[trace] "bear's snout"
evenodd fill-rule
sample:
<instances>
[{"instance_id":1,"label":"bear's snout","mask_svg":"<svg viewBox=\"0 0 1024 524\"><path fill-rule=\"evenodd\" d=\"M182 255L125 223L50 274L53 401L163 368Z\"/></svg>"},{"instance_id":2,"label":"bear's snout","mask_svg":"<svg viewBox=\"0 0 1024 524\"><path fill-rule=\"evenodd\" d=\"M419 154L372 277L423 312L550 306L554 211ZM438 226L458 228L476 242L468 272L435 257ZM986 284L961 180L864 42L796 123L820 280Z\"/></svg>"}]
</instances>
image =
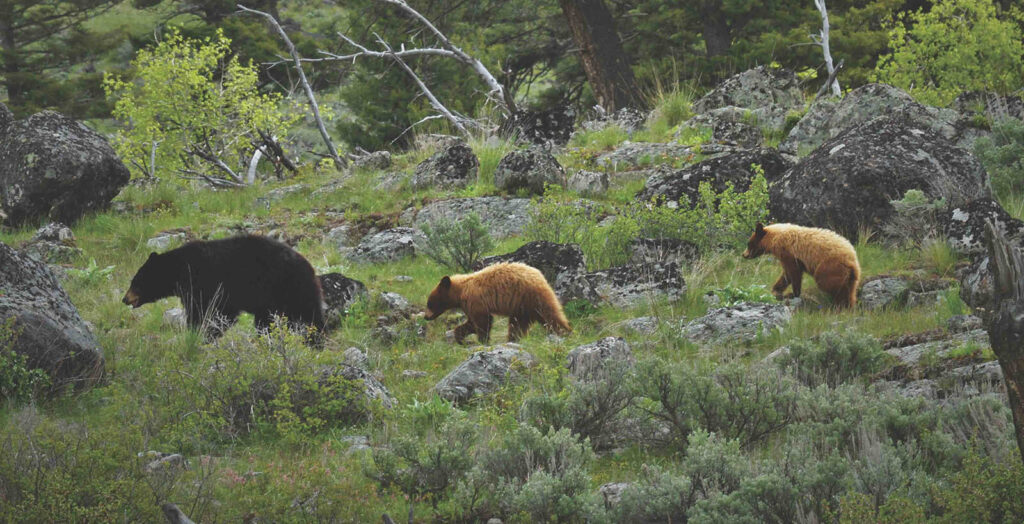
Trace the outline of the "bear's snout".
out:
<instances>
[{"instance_id":1,"label":"bear's snout","mask_svg":"<svg viewBox=\"0 0 1024 524\"><path fill-rule=\"evenodd\" d=\"M427 309L424 313L424 319L429 320L427 321L435 319L438 315L430 310L431 309Z\"/></svg>"},{"instance_id":2,"label":"bear's snout","mask_svg":"<svg viewBox=\"0 0 1024 524\"><path fill-rule=\"evenodd\" d=\"M133 290L129 289L126 293L122 300L124 304L132 306L134 308L140 307L140 298L138 294Z\"/></svg>"},{"instance_id":3,"label":"bear's snout","mask_svg":"<svg viewBox=\"0 0 1024 524\"><path fill-rule=\"evenodd\" d=\"M747 259L751 258L751 255L749 249L748 249L744 251L742 255L743 258Z\"/></svg>"}]
</instances>

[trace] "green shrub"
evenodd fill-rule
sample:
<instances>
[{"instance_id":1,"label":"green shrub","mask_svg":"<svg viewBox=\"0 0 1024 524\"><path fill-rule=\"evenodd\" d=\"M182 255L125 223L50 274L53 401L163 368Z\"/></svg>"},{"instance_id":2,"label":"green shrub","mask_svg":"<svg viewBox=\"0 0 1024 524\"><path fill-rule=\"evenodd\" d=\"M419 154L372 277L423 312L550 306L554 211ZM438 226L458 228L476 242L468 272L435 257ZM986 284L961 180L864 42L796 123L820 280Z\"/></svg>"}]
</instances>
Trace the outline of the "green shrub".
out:
<instances>
[{"instance_id":1,"label":"green shrub","mask_svg":"<svg viewBox=\"0 0 1024 524\"><path fill-rule=\"evenodd\" d=\"M759 442L790 424L795 419L799 386L791 379L764 366L749 367L739 364L725 364L713 369L706 365L695 365L688 363L671 363L654 358L638 365L637 394L642 398L638 406L655 418L671 426L671 436L677 444L684 443L693 430L701 428L729 439L737 439L745 448Z\"/></svg>"},{"instance_id":2,"label":"green shrub","mask_svg":"<svg viewBox=\"0 0 1024 524\"><path fill-rule=\"evenodd\" d=\"M423 224L421 228L428 240L422 251L429 258L453 271L467 272L471 270L474 263L485 253L493 249L494 244L489 231L474 211L459 221L440 220L431 224Z\"/></svg>"},{"instance_id":3,"label":"green shrub","mask_svg":"<svg viewBox=\"0 0 1024 524\"><path fill-rule=\"evenodd\" d=\"M1008 94L1024 86L1024 39L1019 25L1020 13L1017 9L1000 12L991 0L943 0L935 3L926 13L922 10L900 14L890 32L890 53L879 57L872 80L891 84L904 89L924 104L946 106L962 91L980 90Z\"/></svg>"},{"instance_id":4,"label":"green shrub","mask_svg":"<svg viewBox=\"0 0 1024 524\"><path fill-rule=\"evenodd\" d=\"M521 424L506 436L498 447L484 451L476 465L456 490L456 503L461 509L462 520L475 520L496 515L513 520L560 521L582 520L585 515L595 511L596 503L587 469L595 457L587 441L582 442L566 428L545 433L529 425Z\"/></svg>"},{"instance_id":5,"label":"green shrub","mask_svg":"<svg viewBox=\"0 0 1024 524\"><path fill-rule=\"evenodd\" d=\"M816 387L824 383L832 388L856 378L877 373L885 368L891 357L884 351L880 342L872 336L853 331L836 332L829 331L813 339L798 340L789 345L790 352L777 359L778 366L790 370L798 380L810 387Z\"/></svg>"},{"instance_id":6,"label":"green shrub","mask_svg":"<svg viewBox=\"0 0 1024 524\"><path fill-rule=\"evenodd\" d=\"M695 495L689 478L671 473L655 466L645 464L640 467L640 477L622 492L620 501L609 513L611 522L634 523L663 522L687 522L687 513L693 504Z\"/></svg>"},{"instance_id":7,"label":"green shrub","mask_svg":"<svg viewBox=\"0 0 1024 524\"><path fill-rule=\"evenodd\" d=\"M800 511L797 503L799 494L796 489L789 480L779 475L770 473L744 480L736 491L729 494L700 501L696 504L688 522L697 523L777 523L781 524L797 522Z\"/></svg>"},{"instance_id":8,"label":"green shrub","mask_svg":"<svg viewBox=\"0 0 1024 524\"><path fill-rule=\"evenodd\" d=\"M186 38L176 31L171 31L156 46L139 51L132 62L135 78L123 79L108 74L103 81L107 98L114 102L113 116L125 124L114 137L113 144L118 154L128 166L134 177L170 177L185 172L195 172L217 178L229 177L209 159L200 160L200 156L215 156L237 174L242 172L253 152L253 142L260 143L260 132L283 139L292 125L301 117L301 111L286 114L279 110L280 95L259 94L258 67L253 64L242 64L232 52L230 40L219 31L215 38L196 40Z\"/></svg>"},{"instance_id":9,"label":"green shrub","mask_svg":"<svg viewBox=\"0 0 1024 524\"><path fill-rule=\"evenodd\" d=\"M719 300L719 306L724 307L728 307L745 302L763 302L772 303L776 301L764 284L753 284L744 287L730 286L714 290L714 294Z\"/></svg>"},{"instance_id":10,"label":"green shrub","mask_svg":"<svg viewBox=\"0 0 1024 524\"><path fill-rule=\"evenodd\" d=\"M997 120L993 125L991 136L984 136L976 140L974 146L974 152L989 174L995 195L999 197L1004 197L1024 190L1024 121L1008 117Z\"/></svg>"},{"instance_id":11,"label":"green shrub","mask_svg":"<svg viewBox=\"0 0 1024 524\"><path fill-rule=\"evenodd\" d=\"M367 464L364 468L365 474L385 488L395 488L407 495L410 505L421 499L428 500L436 511L439 502L444 501L473 465L473 449L476 445L478 431L475 423L469 421L463 416L450 418L435 431L428 432L423 435L395 433L385 446L381 446L374 452L372 464Z\"/></svg>"},{"instance_id":12,"label":"green shrub","mask_svg":"<svg viewBox=\"0 0 1024 524\"><path fill-rule=\"evenodd\" d=\"M31 401L51 386L51 379L45 370L28 367L28 356L15 352L13 348L20 331L14 325L15 318L11 317L0 324L0 399L17 404Z\"/></svg>"}]
</instances>

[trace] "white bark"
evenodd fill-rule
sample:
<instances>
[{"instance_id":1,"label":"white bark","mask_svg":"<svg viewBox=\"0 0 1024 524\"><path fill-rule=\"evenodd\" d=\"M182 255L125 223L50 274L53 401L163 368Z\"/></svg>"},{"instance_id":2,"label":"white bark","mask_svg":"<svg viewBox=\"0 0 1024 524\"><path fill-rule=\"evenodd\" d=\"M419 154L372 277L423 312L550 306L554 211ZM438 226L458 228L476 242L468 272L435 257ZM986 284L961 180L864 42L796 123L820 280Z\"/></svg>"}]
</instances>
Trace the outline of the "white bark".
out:
<instances>
[{"instance_id":1,"label":"white bark","mask_svg":"<svg viewBox=\"0 0 1024 524\"><path fill-rule=\"evenodd\" d=\"M816 42L822 49L830 83L829 87L833 96L841 96L841 91L840 86L835 75L836 71L833 64L833 60L830 52L829 33L830 28L829 23L825 0L814 0L814 4L821 14L822 22L822 27Z\"/></svg>"},{"instance_id":2,"label":"white bark","mask_svg":"<svg viewBox=\"0 0 1024 524\"><path fill-rule=\"evenodd\" d=\"M331 157L339 167L347 167L347 161L340 157L324 125L314 93L304 73L302 66L302 61L294 45L279 23L271 14L256 10L250 9L240 4L236 4L240 10L262 16L270 22L285 43L292 58L293 63L306 94L320 133Z\"/></svg>"}]
</instances>

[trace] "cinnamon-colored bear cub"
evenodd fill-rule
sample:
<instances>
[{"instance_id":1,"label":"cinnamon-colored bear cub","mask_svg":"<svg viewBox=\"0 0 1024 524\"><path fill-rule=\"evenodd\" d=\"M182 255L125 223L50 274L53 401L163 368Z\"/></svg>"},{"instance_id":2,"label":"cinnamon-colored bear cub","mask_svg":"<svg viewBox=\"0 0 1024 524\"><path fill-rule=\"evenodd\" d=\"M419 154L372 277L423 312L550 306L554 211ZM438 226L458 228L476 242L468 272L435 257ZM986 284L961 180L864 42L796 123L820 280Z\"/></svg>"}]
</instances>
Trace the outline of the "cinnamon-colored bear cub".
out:
<instances>
[{"instance_id":1,"label":"cinnamon-colored bear cub","mask_svg":"<svg viewBox=\"0 0 1024 524\"><path fill-rule=\"evenodd\" d=\"M855 305L860 275L860 268L856 252L848 240L833 231L817 228L804 227L791 224L775 224L766 226L758 222L755 231L748 242L748 248L743 254L744 258L753 259L767 252L777 258L783 267L783 272L772 288L773 294L781 299L786 288L792 284L792 296L800 297L803 272L811 274L820 290L831 295L834 304L840 307L851 307Z\"/></svg>"},{"instance_id":2,"label":"cinnamon-colored bear cub","mask_svg":"<svg viewBox=\"0 0 1024 524\"><path fill-rule=\"evenodd\" d=\"M550 332L567 333L571 328L563 312L561 305L544 276L539 270L521 263L498 263L471 274L445 276L429 295L425 319L431 320L450 309L459 308L466 314L467 321L454 329L456 342L461 343L467 335L475 333L481 343L488 343L494 315L509 316L508 340L515 341L525 335L533 322L541 322Z\"/></svg>"}]
</instances>

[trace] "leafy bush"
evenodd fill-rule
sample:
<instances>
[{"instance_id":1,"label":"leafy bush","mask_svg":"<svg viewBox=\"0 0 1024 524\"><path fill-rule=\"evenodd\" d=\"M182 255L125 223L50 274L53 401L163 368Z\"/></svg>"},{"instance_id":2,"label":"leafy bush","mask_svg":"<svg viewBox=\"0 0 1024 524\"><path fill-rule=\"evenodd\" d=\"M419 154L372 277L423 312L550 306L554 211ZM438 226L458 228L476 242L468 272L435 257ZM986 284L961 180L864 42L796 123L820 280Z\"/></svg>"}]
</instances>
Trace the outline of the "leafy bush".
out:
<instances>
[{"instance_id":1,"label":"leafy bush","mask_svg":"<svg viewBox=\"0 0 1024 524\"><path fill-rule=\"evenodd\" d=\"M468 272L472 269L472 265L485 253L494 248L494 243L489 232L475 212L458 221L440 220L432 224L423 224L421 228L428 240L423 249L423 253L436 262L454 271Z\"/></svg>"},{"instance_id":2,"label":"leafy bush","mask_svg":"<svg viewBox=\"0 0 1024 524\"><path fill-rule=\"evenodd\" d=\"M622 492L620 501L609 513L610 520L614 522L635 523L662 522L686 522L687 514L693 503L694 493L691 482L687 477L670 473L657 467L644 464L640 469L640 478L632 483Z\"/></svg>"},{"instance_id":3,"label":"leafy bush","mask_svg":"<svg viewBox=\"0 0 1024 524\"><path fill-rule=\"evenodd\" d=\"M411 505L416 500L427 499L436 510L440 501L444 500L473 465L472 449L476 446L477 434L476 424L462 416L449 418L437 431L429 432L422 436L413 434L395 434L386 445L373 454L373 464L365 468L366 475L378 482L384 488L397 488L407 495Z\"/></svg>"},{"instance_id":4,"label":"leafy bush","mask_svg":"<svg viewBox=\"0 0 1024 524\"><path fill-rule=\"evenodd\" d=\"M962 91L981 90L1007 94L1024 86L1024 40L1019 22L1021 13L1016 9L1000 12L991 0L944 0L935 3L928 12L920 11L900 14L890 32L890 53L879 58L872 80L888 83L904 89L924 104L946 106Z\"/></svg>"},{"instance_id":5,"label":"leafy bush","mask_svg":"<svg viewBox=\"0 0 1024 524\"><path fill-rule=\"evenodd\" d=\"M346 379L334 370L341 362L341 356L324 354L310 348L305 344L304 335L290 330L285 322L275 322L267 334L252 339L240 332L230 332L213 347L203 353L203 371L193 376L170 372L167 387L172 393L172 402L183 404L177 408L193 414L176 429L187 445L196 434L213 439L220 437L236 438L257 432L275 434L289 442L301 442L310 435L332 427L365 421L370 409L359 381Z\"/></svg>"},{"instance_id":6,"label":"leafy bush","mask_svg":"<svg viewBox=\"0 0 1024 524\"><path fill-rule=\"evenodd\" d=\"M798 386L793 380L775 371L762 366L747 367L739 364L726 364L710 370L708 365L695 365L687 363L671 363L658 359L642 362L638 367L637 394L643 398L638 406L650 415L668 424L672 429L672 438L677 442L684 442L693 430L701 428L729 439L737 439L745 448L759 442L790 424L795 418Z\"/></svg>"},{"instance_id":7,"label":"leafy bush","mask_svg":"<svg viewBox=\"0 0 1024 524\"><path fill-rule=\"evenodd\" d=\"M623 264L630 259L632 242L637 238L673 239L686 241L698 246L703 252L724 248L735 248L743 245L757 223L767 217L768 191L762 168L754 164L755 175L748 190L737 193L730 183L722 193L716 193L708 182L700 183L698 201L690 208L659 205L641 202L633 202L619 209L615 209L583 202L566 203L558 198L557 192L542 200L535 200L531 208L530 222L523 234L529 239L578 244L586 257L588 269L601 269Z\"/></svg>"},{"instance_id":8,"label":"leafy bush","mask_svg":"<svg viewBox=\"0 0 1024 524\"><path fill-rule=\"evenodd\" d=\"M529 425L521 424L506 436L500 446L483 452L476 465L457 489L456 502L461 508L463 519L472 520L498 515L516 520L551 521L573 520L594 511L596 502L591 489L587 468L595 457L587 441L582 442L567 429L544 433Z\"/></svg>"},{"instance_id":9,"label":"leafy bush","mask_svg":"<svg viewBox=\"0 0 1024 524\"><path fill-rule=\"evenodd\" d=\"M897 214L883 227L883 231L887 236L902 242L911 242L917 246L926 240L934 237L936 233L935 225L938 221L938 216L946 207L945 199L933 200L920 190L912 189L907 191L901 199L889 201Z\"/></svg>"},{"instance_id":10,"label":"leafy bush","mask_svg":"<svg viewBox=\"0 0 1024 524\"><path fill-rule=\"evenodd\" d=\"M993 123L991 136L984 136L976 140L974 146L975 153L989 174L992 184L994 193L998 196L1003 196L1024 190L1024 121L1013 118L1002 118Z\"/></svg>"},{"instance_id":11,"label":"leafy bush","mask_svg":"<svg viewBox=\"0 0 1024 524\"><path fill-rule=\"evenodd\" d=\"M173 30L156 46L139 51L132 63L136 73L134 78L124 79L109 75L103 80L106 97L114 102L113 116L125 123L113 139L115 150L128 166L134 177L157 177L193 172L219 178L227 177L226 172L215 165L215 159L239 174L254 150L253 142L260 143L260 132L282 139L301 116L299 110L287 115L278 109L280 95L259 94L258 68L252 64L242 64L232 52L229 39L219 32L215 38L196 40L186 38Z\"/></svg>"},{"instance_id":12,"label":"leafy bush","mask_svg":"<svg viewBox=\"0 0 1024 524\"><path fill-rule=\"evenodd\" d=\"M0 324L0 399L16 404L27 402L35 398L41 392L48 388L52 384L49 375L42 369L28 367L27 355L17 353L13 350L14 344L19 334L18 330L14 325L14 316Z\"/></svg>"},{"instance_id":13,"label":"leafy bush","mask_svg":"<svg viewBox=\"0 0 1024 524\"><path fill-rule=\"evenodd\" d=\"M779 366L790 370L804 384L814 388L824 383L832 388L855 378L876 373L884 369L890 357L883 349L879 341L872 336L853 331L837 332L831 331L822 334L813 339L798 340L790 344L790 352L777 360Z\"/></svg>"},{"instance_id":14,"label":"leafy bush","mask_svg":"<svg viewBox=\"0 0 1024 524\"><path fill-rule=\"evenodd\" d=\"M720 307L728 307L745 302L766 302L771 303L776 301L764 284L755 284L743 287L729 286L714 290L714 294L719 300Z\"/></svg>"},{"instance_id":15,"label":"leafy bush","mask_svg":"<svg viewBox=\"0 0 1024 524\"><path fill-rule=\"evenodd\" d=\"M562 394L536 396L527 399L520 410L519 419L541 430L552 427L556 429L568 428L576 435L589 439L595 450L609 449L616 444L616 432L622 413L632 404L633 394L629 386L629 369L625 363L614 361L606 366L607 377L594 381L571 383Z\"/></svg>"}]
</instances>

